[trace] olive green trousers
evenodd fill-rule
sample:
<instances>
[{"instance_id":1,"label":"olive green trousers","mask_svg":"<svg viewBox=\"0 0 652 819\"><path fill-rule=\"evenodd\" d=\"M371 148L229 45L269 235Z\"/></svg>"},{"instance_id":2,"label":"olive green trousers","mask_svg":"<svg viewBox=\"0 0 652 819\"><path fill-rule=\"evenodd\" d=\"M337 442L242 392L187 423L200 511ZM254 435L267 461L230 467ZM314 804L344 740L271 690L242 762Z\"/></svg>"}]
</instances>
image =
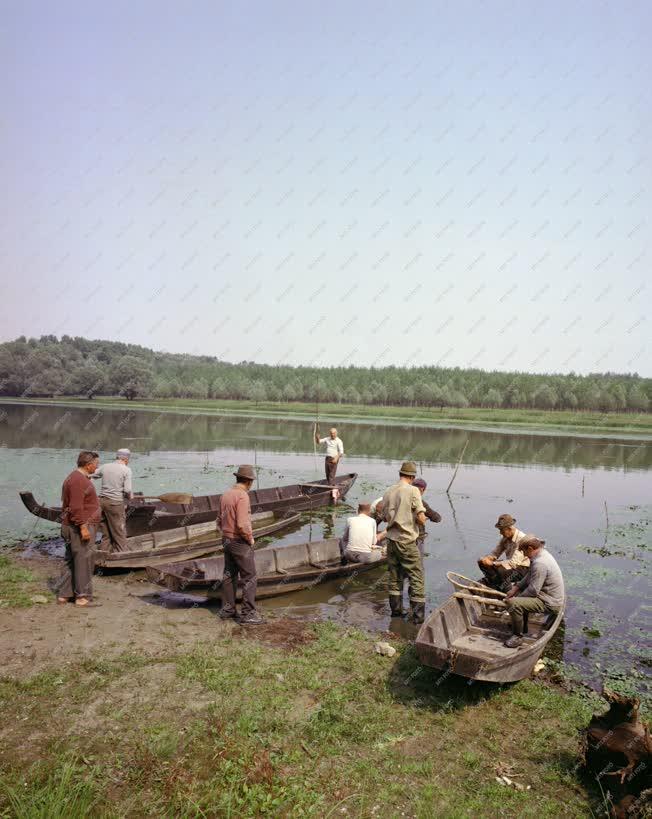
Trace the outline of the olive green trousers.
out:
<instances>
[{"instance_id":1,"label":"olive green trousers","mask_svg":"<svg viewBox=\"0 0 652 819\"><path fill-rule=\"evenodd\" d=\"M398 596L402 598L404 582L407 577L409 585L409 598L411 603L425 603L425 593L423 563L416 540L406 544L400 544L394 541L386 539L389 577L388 586L388 592L390 596Z\"/></svg>"}]
</instances>

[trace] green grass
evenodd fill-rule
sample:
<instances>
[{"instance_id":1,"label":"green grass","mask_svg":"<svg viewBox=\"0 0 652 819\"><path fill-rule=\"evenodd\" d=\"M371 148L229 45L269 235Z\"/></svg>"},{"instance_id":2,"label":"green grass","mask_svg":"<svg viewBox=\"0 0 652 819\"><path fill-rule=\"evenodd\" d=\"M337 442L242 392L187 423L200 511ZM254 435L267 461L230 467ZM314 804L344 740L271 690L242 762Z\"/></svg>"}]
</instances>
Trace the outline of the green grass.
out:
<instances>
[{"instance_id":1,"label":"green grass","mask_svg":"<svg viewBox=\"0 0 652 819\"><path fill-rule=\"evenodd\" d=\"M326 623L311 627L314 639L292 653L222 631L212 642L194 645L188 652L150 658L127 655L112 660L97 659L20 683L5 678L0 688L0 723L4 730L0 761L0 815L25 817L66 816L317 816L431 816L584 817L599 803L599 793L587 792L577 770L578 729L586 724L596 704L588 695L569 694L532 680L504 687L475 684L419 666L412 646L399 643L400 653L391 660L375 654L370 636ZM500 763L515 765L530 790L520 792L495 783L495 769ZM116 692L134 692L133 702L128 695L116 702Z\"/></svg>"},{"instance_id":2,"label":"green grass","mask_svg":"<svg viewBox=\"0 0 652 819\"><path fill-rule=\"evenodd\" d=\"M27 607L33 605L31 595L38 593L42 594L42 589L36 578L30 570L20 566L12 557L5 555L0 555L0 608L19 607Z\"/></svg>"},{"instance_id":3,"label":"green grass","mask_svg":"<svg viewBox=\"0 0 652 819\"><path fill-rule=\"evenodd\" d=\"M647 436L652 434L652 413L592 412L583 411L470 408L464 409L354 405L326 403L319 406L320 417L328 423L344 420L362 420L402 423L406 422L426 426L452 426L456 427L479 426L492 429L545 429L576 432L593 435L615 433ZM31 399L27 402L19 399L2 399L1 403L39 403L114 408L138 410L193 412L199 414L218 414L229 413L265 417L295 417L315 420L316 406L312 403L259 402L219 399L137 399L133 401L117 398L103 397L92 400L68 398L56 399Z\"/></svg>"}]
</instances>

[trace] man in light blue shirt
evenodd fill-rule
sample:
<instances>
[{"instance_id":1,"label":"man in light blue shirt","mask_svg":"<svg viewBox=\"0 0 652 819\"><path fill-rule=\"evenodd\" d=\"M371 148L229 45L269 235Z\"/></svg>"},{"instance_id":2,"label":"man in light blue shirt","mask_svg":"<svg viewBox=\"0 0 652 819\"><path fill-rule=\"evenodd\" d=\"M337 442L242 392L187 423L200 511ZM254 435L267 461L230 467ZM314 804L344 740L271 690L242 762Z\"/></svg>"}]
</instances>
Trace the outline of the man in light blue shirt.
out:
<instances>
[{"instance_id":1,"label":"man in light blue shirt","mask_svg":"<svg viewBox=\"0 0 652 819\"><path fill-rule=\"evenodd\" d=\"M127 551L126 519L125 500L131 499L133 495L132 484L132 471L128 465L130 457L130 450L122 447L116 454L116 459L111 463L101 466L93 475L93 479L101 479L101 489L99 495L100 504L102 511L102 520L100 527L102 538L99 548L104 551Z\"/></svg>"}]
</instances>

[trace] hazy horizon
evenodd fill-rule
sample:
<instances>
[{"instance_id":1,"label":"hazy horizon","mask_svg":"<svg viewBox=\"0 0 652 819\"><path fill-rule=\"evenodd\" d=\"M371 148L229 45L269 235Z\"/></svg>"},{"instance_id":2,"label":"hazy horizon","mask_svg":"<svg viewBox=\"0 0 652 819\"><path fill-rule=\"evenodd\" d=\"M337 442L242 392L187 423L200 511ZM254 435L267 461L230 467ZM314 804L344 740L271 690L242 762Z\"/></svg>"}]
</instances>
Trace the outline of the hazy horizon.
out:
<instances>
[{"instance_id":1,"label":"hazy horizon","mask_svg":"<svg viewBox=\"0 0 652 819\"><path fill-rule=\"evenodd\" d=\"M652 134L650 27L652 8L641 1L622 4L415 3L399 8L387 3L256 3L159 7L148 0L137 5L69 2L53 7L29 0L3 12L0 36L5 121L0 159L8 192L0 230L2 289L0 340L54 334L122 341L172 353L216 356L224 361L315 366L439 366L548 374L613 372L652 375L646 319L650 301L646 232L652 204L649 152Z\"/></svg>"}]
</instances>

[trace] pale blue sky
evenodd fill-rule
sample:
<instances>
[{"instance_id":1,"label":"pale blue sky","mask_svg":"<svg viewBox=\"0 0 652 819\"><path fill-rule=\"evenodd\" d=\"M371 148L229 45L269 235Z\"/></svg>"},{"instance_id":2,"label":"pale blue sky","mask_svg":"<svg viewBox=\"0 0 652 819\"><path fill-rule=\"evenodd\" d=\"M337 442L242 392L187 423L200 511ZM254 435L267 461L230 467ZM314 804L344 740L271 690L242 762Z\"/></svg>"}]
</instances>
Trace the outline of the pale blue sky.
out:
<instances>
[{"instance_id":1,"label":"pale blue sky","mask_svg":"<svg viewBox=\"0 0 652 819\"><path fill-rule=\"evenodd\" d=\"M648 3L385 3L34 3L3 4L0 39L3 107L1 164L6 189L0 236L2 282L0 338L57 333L127 341L176 352L211 354L229 360L316 364L430 364L538 371L652 371L648 341L651 110L649 85L652 8Z\"/></svg>"}]
</instances>

